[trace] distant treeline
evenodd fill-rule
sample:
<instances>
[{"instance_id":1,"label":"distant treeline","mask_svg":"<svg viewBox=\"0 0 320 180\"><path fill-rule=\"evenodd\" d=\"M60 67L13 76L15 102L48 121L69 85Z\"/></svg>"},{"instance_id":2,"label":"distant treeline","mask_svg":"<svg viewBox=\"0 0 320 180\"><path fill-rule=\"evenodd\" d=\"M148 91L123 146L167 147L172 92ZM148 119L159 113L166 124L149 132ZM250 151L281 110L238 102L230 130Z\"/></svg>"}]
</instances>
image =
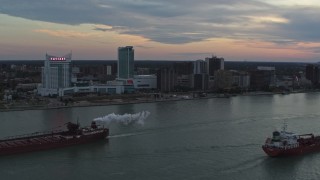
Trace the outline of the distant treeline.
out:
<instances>
[{"instance_id":1,"label":"distant treeline","mask_svg":"<svg viewBox=\"0 0 320 180\"><path fill-rule=\"evenodd\" d=\"M239 70L248 71L256 69L259 66L268 66L275 67L276 71L304 71L307 64L311 64L312 63L300 62L263 62L243 61L225 61L224 65L226 70ZM184 62L191 62L191 60L181 61L155 60L135 60L135 67L148 68L170 67L171 66L175 63ZM72 60L72 64L75 65L103 65L114 64L118 62L115 60ZM44 64L44 60L2 60L1 59L0 64L12 64L19 65L23 64L28 65L43 66Z\"/></svg>"}]
</instances>

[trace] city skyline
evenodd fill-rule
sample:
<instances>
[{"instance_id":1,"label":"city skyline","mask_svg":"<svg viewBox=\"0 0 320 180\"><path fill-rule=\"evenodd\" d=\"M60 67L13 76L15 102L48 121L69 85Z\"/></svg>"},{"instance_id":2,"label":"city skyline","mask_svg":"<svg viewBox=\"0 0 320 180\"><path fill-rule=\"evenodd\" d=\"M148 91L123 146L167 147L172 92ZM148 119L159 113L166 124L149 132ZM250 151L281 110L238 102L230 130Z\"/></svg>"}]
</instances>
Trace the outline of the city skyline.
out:
<instances>
[{"instance_id":1,"label":"city skyline","mask_svg":"<svg viewBox=\"0 0 320 180\"><path fill-rule=\"evenodd\" d=\"M129 0L125 1L103 0L85 1L87 0L51 1L46 0L40 1L31 0L24 4L17 0L2 0L0 11L0 35L1 39L0 46L0 60L37 60L44 59L43 53L54 54L61 56L72 50L75 59L80 60L117 60L117 48L129 45L135 47L135 59L142 60L192 60L203 59L214 54L228 61L284 61L317 62L320 58L320 35L317 31L320 27L319 23L320 7L315 0L306 0L302 2L296 2L292 0L270 0L266 2L259 0L233 0L223 1L219 0L181 1L160 1Z\"/></svg>"}]
</instances>

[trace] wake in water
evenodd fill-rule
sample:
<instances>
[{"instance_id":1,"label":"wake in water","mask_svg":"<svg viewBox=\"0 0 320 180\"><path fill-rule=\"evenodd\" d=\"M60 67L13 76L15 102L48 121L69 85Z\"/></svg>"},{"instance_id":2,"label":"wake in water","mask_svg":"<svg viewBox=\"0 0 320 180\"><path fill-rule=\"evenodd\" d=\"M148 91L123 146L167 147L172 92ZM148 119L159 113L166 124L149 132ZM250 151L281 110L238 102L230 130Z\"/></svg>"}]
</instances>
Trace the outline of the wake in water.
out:
<instances>
[{"instance_id":1,"label":"wake in water","mask_svg":"<svg viewBox=\"0 0 320 180\"><path fill-rule=\"evenodd\" d=\"M132 114L127 114L127 113L122 115L116 114L115 113L109 114L103 117L99 117L94 119L94 121L105 123L107 125L108 125L114 122L116 123L120 123L126 125L132 124L135 123L142 125L143 125L145 120L150 114L150 112L148 111L143 111L138 113Z\"/></svg>"},{"instance_id":2,"label":"wake in water","mask_svg":"<svg viewBox=\"0 0 320 180\"><path fill-rule=\"evenodd\" d=\"M127 134L122 134L110 135L109 134L108 139L113 138L122 138L134 136L140 135L145 133L125 133Z\"/></svg>"}]
</instances>

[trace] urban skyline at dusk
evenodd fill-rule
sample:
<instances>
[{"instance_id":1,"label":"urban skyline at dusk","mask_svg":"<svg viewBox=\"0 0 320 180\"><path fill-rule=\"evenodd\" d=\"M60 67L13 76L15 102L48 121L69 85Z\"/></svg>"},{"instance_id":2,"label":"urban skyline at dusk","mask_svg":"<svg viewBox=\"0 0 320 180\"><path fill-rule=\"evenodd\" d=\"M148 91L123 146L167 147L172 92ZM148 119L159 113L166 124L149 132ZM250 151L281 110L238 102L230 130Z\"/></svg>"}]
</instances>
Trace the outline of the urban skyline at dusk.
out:
<instances>
[{"instance_id":1,"label":"urban skyline at dusk","mask_svg":"<svg viewBox=\"0 0 320 180\"><path fill-rule=\"evenodd\" d=\"M53 1L44 0L40 1L32 0L23 3L17 0L2 0L0 10L0 35L1 39L0 46L0 60L39 60L45 58L45 53L61 56L73 51L73 59L117 60L117 48L123 46L135 46L135 60L190 60L203 59L214 54L228 61L284 61L317 62L320 58L320 35L318 31L320 24L320 7L316 0L306 0L302 2L298 2L291 0L270 0L266 2L259 0L229 0L225 1L217 0L202 0L196 1L186 0L170 1L166 0L160 1L128 0L124 1L108 0L95 0L89 1L85 0Z\"/></svg>"}]
</instances>

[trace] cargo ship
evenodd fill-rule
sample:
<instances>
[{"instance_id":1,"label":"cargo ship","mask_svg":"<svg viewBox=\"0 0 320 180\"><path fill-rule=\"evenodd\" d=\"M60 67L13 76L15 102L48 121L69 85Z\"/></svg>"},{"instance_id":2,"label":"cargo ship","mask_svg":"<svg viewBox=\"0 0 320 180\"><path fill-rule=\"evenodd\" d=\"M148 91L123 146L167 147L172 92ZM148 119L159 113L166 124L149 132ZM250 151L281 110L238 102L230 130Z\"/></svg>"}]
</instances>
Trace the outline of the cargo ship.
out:
<instances>
[{"instance_id":1,"label":"cargo ship","mask_svg":"<svg viewBox=\"0 0 320 180\"><path fill-rule=\"evenodd\" d=\"M270 137L266 139L265 143L262 147L262 148L266 154L272 157L287 156L292 156L299 155L307 153L320 151L320 136L313 136L315 135L311 133L309 134L303 134L299 135L291 132L286 131L286 125L284 125L282 131L274 131L271 139Z\"/></svg>"},{"instance_id":2,"label":"cargo ship","mask_svg":"<svg viewBox=\"0 0 320 180\"><path fill-rule=\"evenodd\" d=\"M5 139L0 139L0 155L5 155L36 151L65 147L80 144L88 143L93 142L99 140L106 139L109 134L109 129L104 127L100 125L97 125L95 121L92 121L91 126L85 127L81 127L77 122L77 124L69 122L65 124L67 128L66 130L60 130L41 132L4 138Z\"/></svg>"}]
</instances>

